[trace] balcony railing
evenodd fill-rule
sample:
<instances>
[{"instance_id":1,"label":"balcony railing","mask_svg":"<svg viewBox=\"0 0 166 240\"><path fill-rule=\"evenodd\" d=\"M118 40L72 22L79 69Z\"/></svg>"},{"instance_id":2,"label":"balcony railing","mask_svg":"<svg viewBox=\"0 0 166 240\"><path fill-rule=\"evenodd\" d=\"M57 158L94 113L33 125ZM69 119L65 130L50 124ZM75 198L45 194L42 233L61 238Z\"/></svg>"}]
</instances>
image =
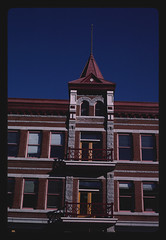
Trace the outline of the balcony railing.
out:
<instances>
[{"instance_id":1,"label":"balcony railing","mask_svg":"<svg viewBox=\"0 0 166 240\"><path fill-rule=\"evenodd\" d=\"M113 203L106 204L100 203L74 203L66 202L65 206L65 210L64 215L67 217L93 217L108 218L113 218Z\"/></svg>"},{"instance_id":2,"label":"balcony railing","mask_svg":"<svg viewBox=\"0 0 166 240\"><path fill-rule=\"evenodd\" d=\"M68 150L67 159L69 160L86 161L113 161L113 149L91 149L73 148L69 148Z\"/></svg>"}]
</instances>

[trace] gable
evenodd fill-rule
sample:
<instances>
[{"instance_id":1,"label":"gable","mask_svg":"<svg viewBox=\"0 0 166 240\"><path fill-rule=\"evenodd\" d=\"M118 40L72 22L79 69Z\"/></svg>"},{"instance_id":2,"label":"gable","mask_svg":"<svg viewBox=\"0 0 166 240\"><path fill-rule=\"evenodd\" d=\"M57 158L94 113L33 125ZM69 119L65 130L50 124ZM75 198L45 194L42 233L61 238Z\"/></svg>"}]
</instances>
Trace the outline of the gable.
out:
<instances>
[{"instance_id":1,"label":"gable","mask_svg":"<svg viewBox=\"0 0 166 240\"><path fill-rule=\"evenodd\" d=\"M93 74L92 73L90 74L79 83L85 84L83 83L88 84L99 84L103 82Z\"/></svg>"}]
</instances>

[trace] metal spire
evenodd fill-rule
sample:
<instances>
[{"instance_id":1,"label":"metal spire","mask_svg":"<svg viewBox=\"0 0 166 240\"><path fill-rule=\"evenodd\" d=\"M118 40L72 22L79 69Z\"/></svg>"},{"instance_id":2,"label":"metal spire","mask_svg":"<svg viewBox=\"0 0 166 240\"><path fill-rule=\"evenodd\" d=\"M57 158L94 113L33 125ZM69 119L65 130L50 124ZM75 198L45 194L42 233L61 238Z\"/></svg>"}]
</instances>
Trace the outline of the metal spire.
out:
<instances>
[{"instance_id":1,"label":"metal spire","mask_svg":"<svg viewBox=\"0 0 166 240\"><path fill-rule=\"evenodd\" d=\"M91 24L91 56L93 53L93 24Z\"/></svg>"}]
</instances>

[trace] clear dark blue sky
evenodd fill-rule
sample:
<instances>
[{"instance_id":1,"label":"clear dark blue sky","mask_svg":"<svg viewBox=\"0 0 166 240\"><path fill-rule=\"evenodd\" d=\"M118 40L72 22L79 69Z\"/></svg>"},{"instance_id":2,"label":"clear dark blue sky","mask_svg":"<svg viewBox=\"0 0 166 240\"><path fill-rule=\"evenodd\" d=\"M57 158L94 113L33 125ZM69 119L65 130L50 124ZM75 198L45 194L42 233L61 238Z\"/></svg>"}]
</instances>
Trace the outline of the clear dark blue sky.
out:
<instances>
[{"instance_id":1,"label":"clear dark blue sky","mask_svg":"<svg viewBox=\"0 0 166 240\"><path fill-rule=\"evenodd\" d=\"M8 15L8 97L25 98L69 99L67 82L78 79L85 65L90 53L90 39L91 23L93 23L94 29L93 36L93 51L95 59L105 79L116 83L115 101L143 101L156 102L158 101L159 43L158 10L151 8L17 8L9 10Z\"/></svg>"}]
</instances>

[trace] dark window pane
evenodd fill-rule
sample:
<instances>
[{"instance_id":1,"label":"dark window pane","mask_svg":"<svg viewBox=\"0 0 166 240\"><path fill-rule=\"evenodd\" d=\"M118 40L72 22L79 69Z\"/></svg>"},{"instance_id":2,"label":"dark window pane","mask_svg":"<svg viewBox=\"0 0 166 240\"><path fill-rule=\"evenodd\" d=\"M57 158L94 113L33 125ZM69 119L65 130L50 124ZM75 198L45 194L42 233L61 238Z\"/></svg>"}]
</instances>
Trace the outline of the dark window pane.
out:
<instances>
[{"instance_id":1,"label":"dark window pane","mask_svg":"<svg viewBox=\"0 0 166 240\"><path fill-rule=\"evenodd\" d=\"M51 158L55 157L61 159L65 158L64 157L64 147L62 146L51 146L51 152L50 156Z\"/></svg>"},{"instance_id":2,"label":"dark window pane","mask_svg":"<svg viewBox=\"0 0 166 240\"><path fill-rule=\"evenodd\" d=\"M99 181L80 181L79 184L79 188L82 189L101 189L101 182Z\"/></svg>"},{"instance_id":3,"label":"dark window pane","mask_svg":"<svg viewBox=\"0 0 166 240\"><path fill-rule=\"evenodd\" d=\"M102 136L101 138L101 133L96 133L98 132L94 133L96 132L82 132L81 135L81 140L86 140L90 139L97 140L101 140Z\"/></svg>"},{"instance_id":4,"label":"dark window pane","mask_svg":"<svg viewBox=\"0 0 166 240\"><path fill-rule=\"evenodd\" d=\"M142 160L153 161L155 161L155 158L154 149L142 149Z\"/></svg>"},{"instance_id":5,"label":"dark window pane","mask_svg":"<svg viewBox=\"0 0 166 240\"><path fill-rule=\"evenodd\" d=\"M129 135L119 135L119 146L121 146L124 147L122 146L127 147L131 147L131 136Z\"/></svg>"},{"instance_id":6,"label":"dark window pane","mask_svg":"<svg viewBox=\"0 0 166 240\"><path fill-rule=\"evenodd\" d=\"M62 191L62 182L60 181L53 181L49 180L48 185L48 193L58 193Z\"/></svg>"},{"instance_id":7,"label":"dark window pane","mask_svg":"<svg viewBox=\"0 0 166 240\"><path fill-rule=\"evenodd\" d=\"M105 110L104 104L102 102L98 101L97 102L95 108L95 116L104 116Z\"/></svg>"},{"instance_id":8,"label":"dark window pane","mask_svg":"<svg viewBox=\"0 0 166 240\"><path fill-rule=\"evenodd\" d=\"M141 136L142 146L143 147L154 147L154 137L152 136Z\"/></svg>"},{"instance_id":9,"label":"dark window pane","mask_svg":"<svg viewBox=\"0 0 166 240\"><path fill-rule=\"evenodd\" d=\"M132 152L131 148L119 148L119 160L132 160Z\"/></svg>"},{"instance_id":10,"label":"dark window pane","mask_svg":"<svg viewBox=\"0 0 166 240\"><path fill-rule=\"evenodd\" d=\"M53 208L57 207L57 208L61 207L61 196L59 195L48 195L47 198L47 206L48 208L51 207L55 207Z\"/></svg>"},{"instance_id":11,"label":"dark window pane","mask_svg":"<svg viewBox=\"0 0 166 240\"><path fill-rule=\"evenodd\" d=\"M132 198L130 197L120 197L120 210L131 210L132 202Z\"/></svg>"},{"instance_id":12,"label":"dark window pane","mask_svg":"<svg viewBox=\"0 0 166 240\"><path fill-rule=\"evenodd\" d=\"M23 207L32 208L36 208L37 202L37 195L28 194L24 194L23 205Z\"/></svg>"},{"instance_id":13,"label":"dark window pane","mask_svg":"<svg viewBox=\"0 0 166 240\"><path fill-rule=\"evenodd\" d=\"M16 157L18 154L18 145L8 145L8 156Z\"/></svg>"},{"instance_id":14,"label":"dark window pane","mask_svg":"<svg viewBox=\"0 0 166 240\"><path fill-rule=\"evenodd\" d=\"M81 116L88 116L89 114L89 103L87 101L83 101L83 103L81 105Z\"/></svg>"},{"instance_id":15,"label":"dark window pane","mask_svg":"<svg viewBox=\"0 0 166 240\"><path fill-rule=\"evenodd\" d=\"M158 212L157 199L153 197L151 198L144 198L144 211L153 211Z\"/></svg>"},{"instance_id":16,"label":"dark window pane","mask_svg":"<svg viewBox=\"0 0 166 240\"><path fill-rule=\"evenodd\" d=\"M17 132L8 132L8 143L16 143L17 145L19 138L19 133Z\"/></svg>"}]
</instances>

